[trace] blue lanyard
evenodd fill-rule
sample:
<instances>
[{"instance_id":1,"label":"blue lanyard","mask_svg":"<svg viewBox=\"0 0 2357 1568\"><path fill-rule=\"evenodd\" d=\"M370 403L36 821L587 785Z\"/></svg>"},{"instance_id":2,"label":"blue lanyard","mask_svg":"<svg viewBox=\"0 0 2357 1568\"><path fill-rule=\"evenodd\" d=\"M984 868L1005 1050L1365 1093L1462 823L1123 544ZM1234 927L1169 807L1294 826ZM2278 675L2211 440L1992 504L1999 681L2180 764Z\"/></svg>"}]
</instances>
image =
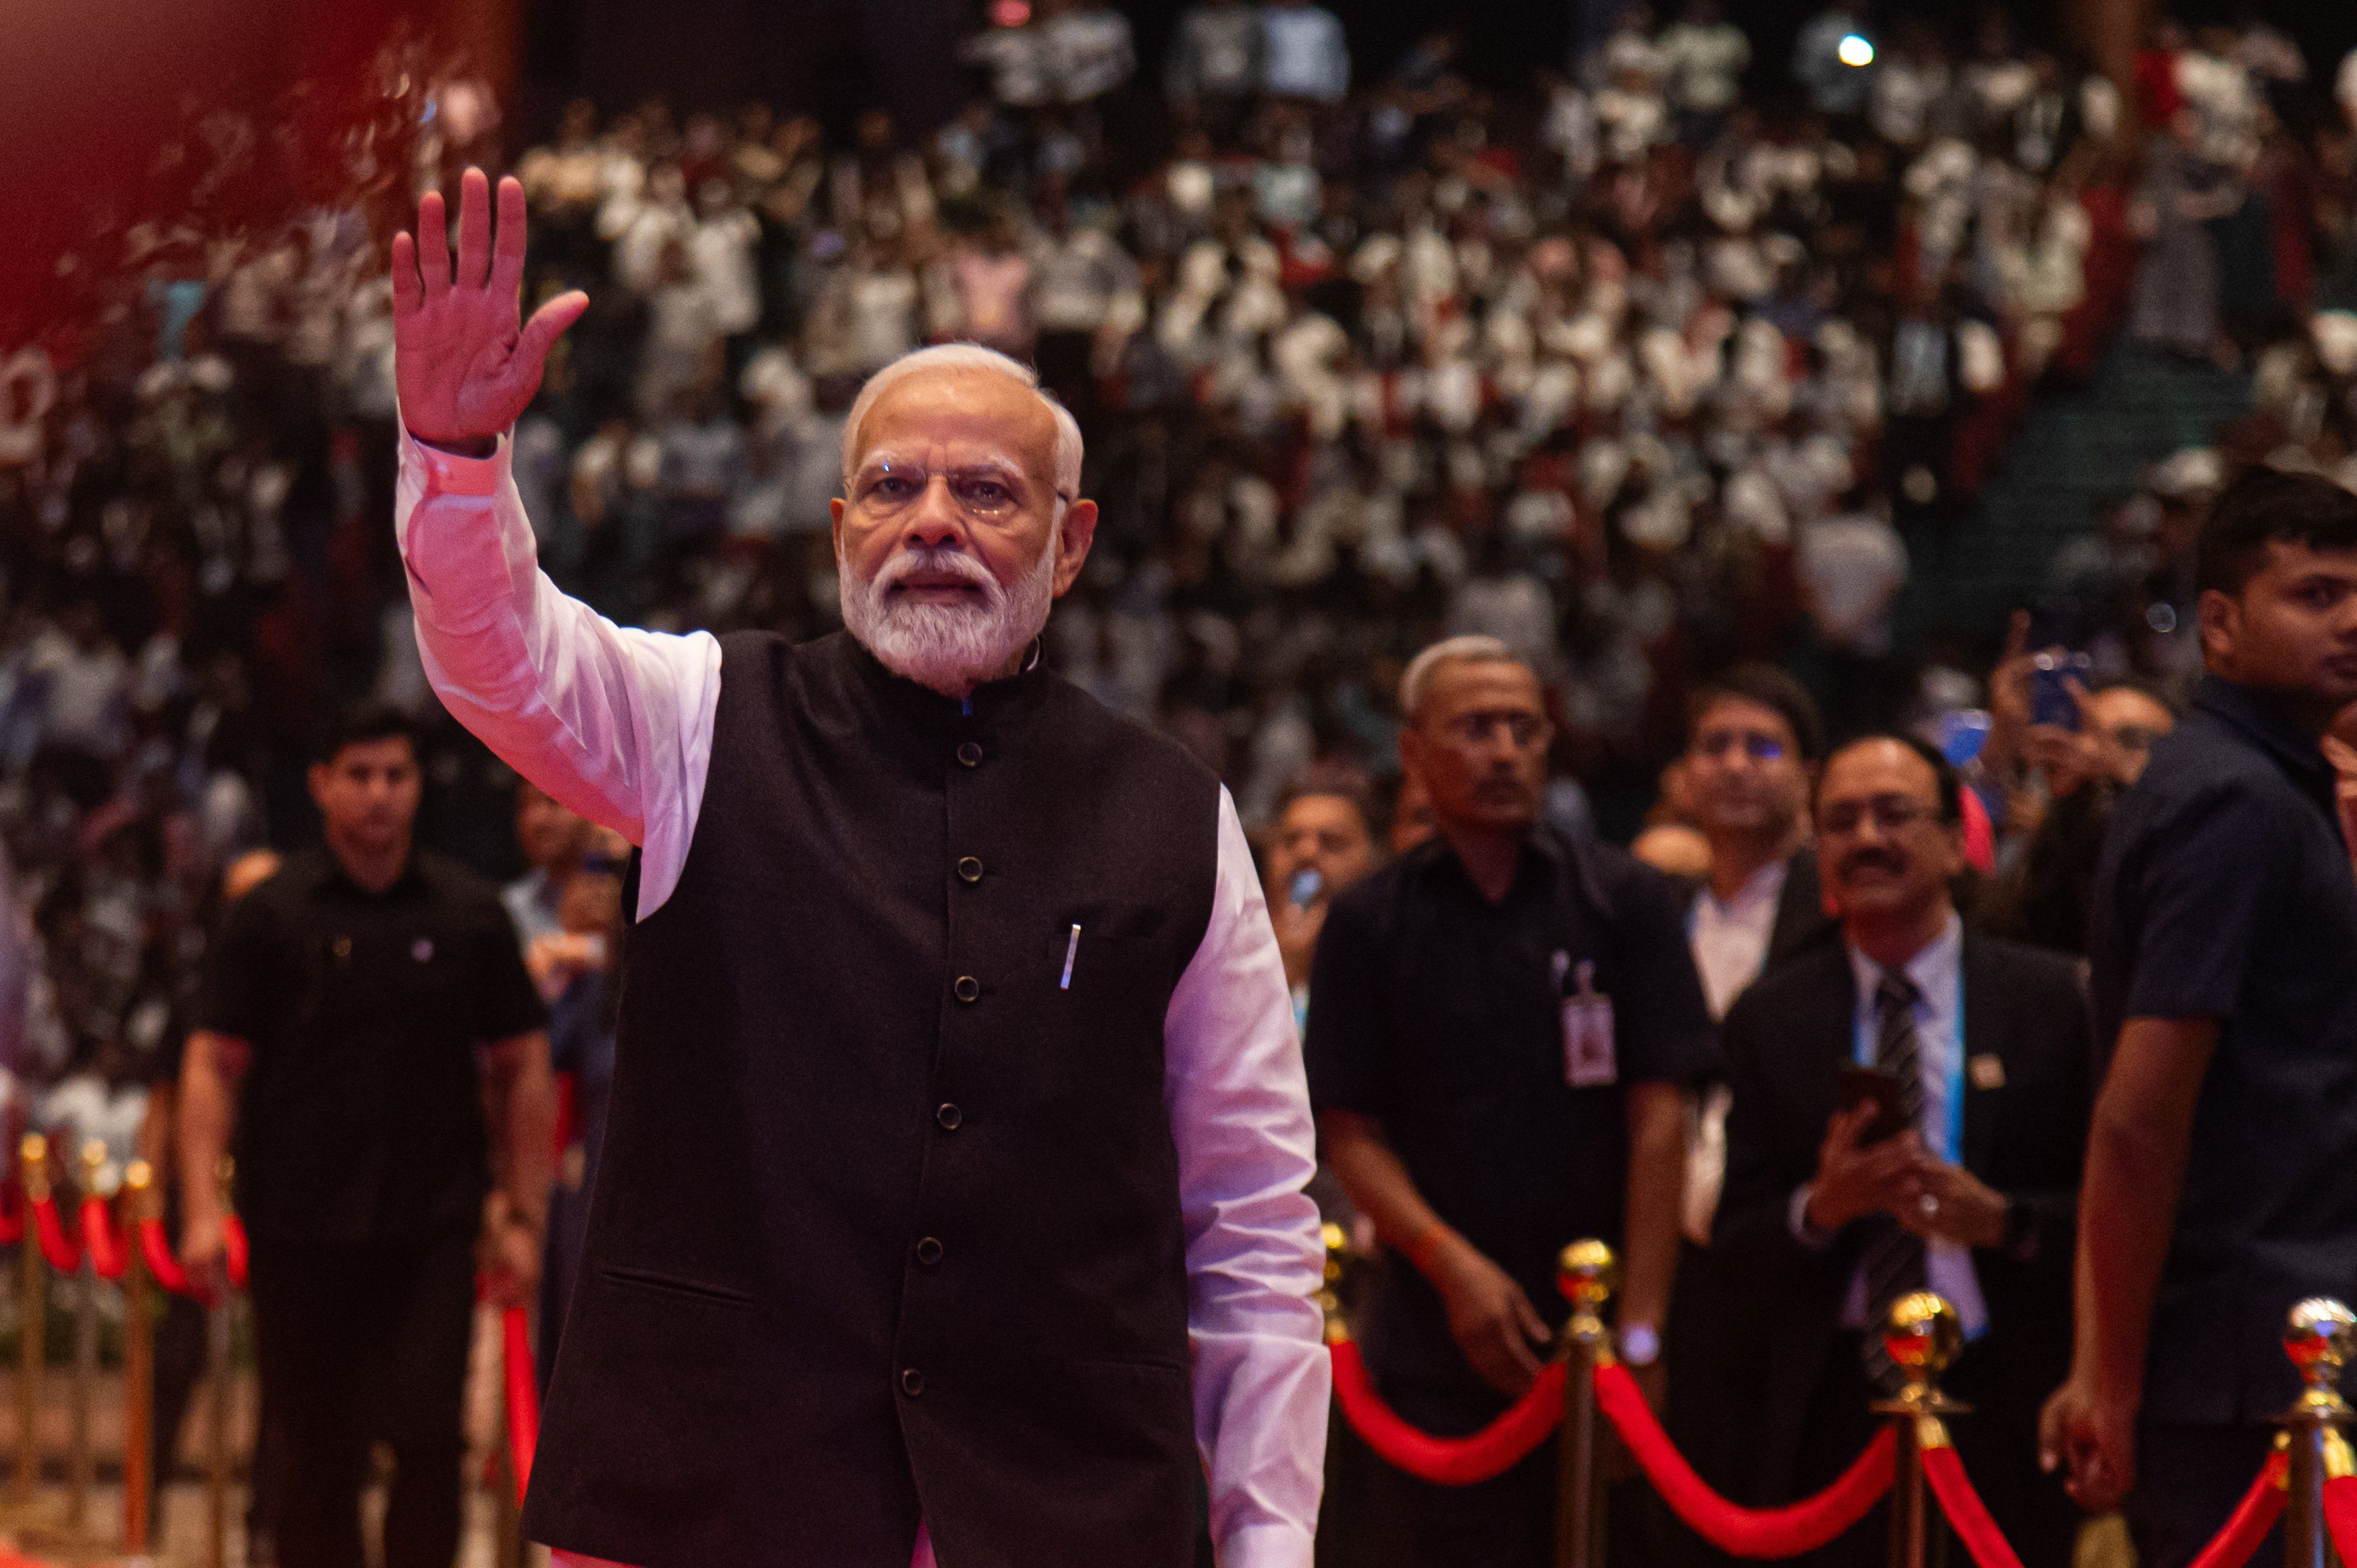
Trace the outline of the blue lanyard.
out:
<instances>
[{"instance_id":1,"label":"blue lanyard","mask_svg":"<svg viewBox=\"0 0 2357 1568\"><path fill-rule=\"evenodd\" d=\"M1950 1164L1961 1164L1964 1062L1964 995L1960 964L1956 983L1956 1002L1953 1025L1953 1048L1946 1062L1947 1087L1943 1145L1930 1152ZM1855 1024L1855 1058L1860 1066L1877 1066L1878 1021L1869 1009L1859 1008Z\"/></svg>"}]
</instances>

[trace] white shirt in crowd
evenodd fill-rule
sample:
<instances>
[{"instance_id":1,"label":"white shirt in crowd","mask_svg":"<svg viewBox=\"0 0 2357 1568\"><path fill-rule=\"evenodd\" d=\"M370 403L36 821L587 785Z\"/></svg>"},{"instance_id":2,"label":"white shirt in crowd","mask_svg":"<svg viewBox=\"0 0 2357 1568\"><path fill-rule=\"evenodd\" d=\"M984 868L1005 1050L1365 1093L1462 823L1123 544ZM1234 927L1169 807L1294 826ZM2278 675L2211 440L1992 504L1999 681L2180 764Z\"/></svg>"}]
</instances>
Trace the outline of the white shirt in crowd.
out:
<instances>
[{"instance_id":1,"label":"white shirt in crowd","mask_svg":"<svg viewBox=\"0 0 2357 1568\"><path fill-rule=\"evenodd\" d=\"M1736 999L1757 979L1764 967L1790 864L1780 858L1758 869L1730 900L1721 901L1707 885L1699 893L1688 917L1689 941L1712 1019L1721 1022ZM1707 1245L1724 1181L1726 1153L1725 1126L1732 1098L1724 1084L1707 1090L1698 1107L1695 1134L1689 1143L1683 1229L1697 1245Z\"/></svg>"},{"instance_id":2,"label":"white shirt in crowd","mask_svg":"<svg viewBox=\"0 0 2357 1568\"><path fill-rule=\"evenodd\" d=\"M1338 102L1348 90L1350 68L1347 42L1340 20L1330 12L1318 5L1291 6L1269 6L1264 13L1265 34L1264 84L1267 92L1326 102Z\"/></svg>"},{"instance_id":3,"label":"white shirt in crowd","mask_svg":"<svg viewBox=\"0 0 2357 1568\"><path fill-rule=\"evenodd\" d=\"M1197 1436L1207 1464L1212 1531L1225 1568L1309 1568L1320 1492L1329 1380L1315 1295L1323 1272L1316 1210L1302 1190L1314 1168L1314 1136L1292 1007L1253 858L1232 799L1222 789L1214 907L1204 939L1177 985L1166 1016L1166 1087L1188 1243L1189 1316ZM637 917L651 915L678 886L709 766L722 649L709 632L675 636L619 627L560 591L537 567L534 539L512 478L508 441L492 458L469 459L424 447L404 434L395 522L426 670L447 707L503 759L577 813L621 832L642 850ZM930 1543L920 1535L916 1568L931 1563Z\"/></svg>"}]
</instances>

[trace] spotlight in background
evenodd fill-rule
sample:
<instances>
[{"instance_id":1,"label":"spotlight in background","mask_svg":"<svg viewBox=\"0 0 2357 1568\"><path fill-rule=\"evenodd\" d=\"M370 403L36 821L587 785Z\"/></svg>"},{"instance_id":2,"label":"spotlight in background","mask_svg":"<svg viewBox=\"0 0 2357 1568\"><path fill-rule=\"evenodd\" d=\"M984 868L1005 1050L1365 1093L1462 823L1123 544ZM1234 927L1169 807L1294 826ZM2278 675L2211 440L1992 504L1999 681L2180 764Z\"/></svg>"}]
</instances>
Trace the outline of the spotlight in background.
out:
<instances>
[{"instance_id":1,"label":"spotlight in background","mask_svg":"<svg viewBox=\"0 0 2357 1568\"><path fill-rule=\"evenodd\" d=\"M1852 33L1841 38L1837 47L1837 58L1846 65L1856 68L1863 68L1871 64L1875 58L1875 49L1870 41L1860 34ZM1002 3L1020 4L1020 0L1002 0Z\"/></svg>"},{"instance_id":2,"label":"spotlight in background","mask_svg":"<svg viewBox=\"0 0 2357 1568\"><path fill-rule=\"evenodd\" d=\"M992 0L988 13L993 25L1003 27L1020 27L1030 20L1032 10L1027 0Z\"/></svg>"}]
</instances>

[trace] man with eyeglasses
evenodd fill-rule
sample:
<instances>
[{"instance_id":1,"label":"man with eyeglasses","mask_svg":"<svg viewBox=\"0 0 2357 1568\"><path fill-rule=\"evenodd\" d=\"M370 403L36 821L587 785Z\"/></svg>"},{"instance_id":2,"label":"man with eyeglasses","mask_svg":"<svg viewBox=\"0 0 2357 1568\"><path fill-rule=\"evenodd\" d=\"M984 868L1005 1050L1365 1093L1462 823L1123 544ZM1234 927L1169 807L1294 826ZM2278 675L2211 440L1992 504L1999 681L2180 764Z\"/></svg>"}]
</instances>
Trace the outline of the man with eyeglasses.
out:
<instances>
[{"instance_id":1,"label":"man with eyeglasses","mask_svg":"<svg viewBox=\"0 0 2357 1568\"><path fill-rule=\"evenodd\" d=\"M1841 919L1841 937L1762 976L1729 1009L1722 1037L1731 1090L1726 1183L1713 1243L1723 1263L1754 1283L1749 1309L1769 1326L1758 1424L1744 1434L1755 1470L1739 1495L1760 1506L1789 1502L1827 1485L1875 1434L1871 1402L1899 1387L1877 1330L1900 1295L1928 1287L1956 1305L1971 1344L1946 1385L1975 1412L1955 1425L1955 1441L1992 1511L2026 1562L2067 1562L2078 1520L2056 1480L2040 1472L2035 1428L2047 1379L2070 1358L2069 1302L2079 1162L2092 1100L2089 1024L2074 967L2068 960L1967 932L1950 890L1964 863L1960 781L1937 752L1910 737L1875 736L1844 746L1826 761L1814 811L1819 869ZM1825 1563L1879 1563L1885 1532L1856 1528L1817 1557Z\"/></svg>"},{"instance_id":2,"label":"man with eyeglasses","mask_svg":"<svg viewBox=\"0 0 2357 1568\"><path fill-rule=\"evenodd\" d=\"M1601 1237L1625 1257L1618 1332L1623 1359L1642 1369L1654 1365L1675 1262L1688 1083L1710 1065L1710 1024L1683 933L1675 885L1614 849L1559 834L1540 812L1553 731L1537 677L1495 638L1460 636L1424 650L1402 678L1402 761L1426 789L1437 835L1334 897L1312 967L1308 1054L1328 1166L1386 1246L1360 1337L1383 1395L1415 1424L1439 1434L1470 1432L1496 1417L1536 1377L1564 1309L1555 1289L1556 1256L1569 1240ZM1489 1483L1445 1488L1380 1466L1371 1488L1371 1535L1383 1568L1541 1568L1554 1558L1555 1461L1549 1446Z\"/></svg>"},{"instance_id":3,"label":"man with eyeglasses","mask_svg":"<svg viewBox=\"0 0 2357 1568\"><path fill-rule=\"evenodd\" d=\"M1692 819L1709 848L1709 874L1687 909L1689 940L1712 1017L1717 1020L1760 974L1832 939L1837 927L1826 914L1810 834L1809 795L1824 753L1824 724L1813 697L1792 675L1770 666L1741 663L1704 681L1689 698L1684 776ZM1723 1265L1708 1246L1723 1178L1728 1090L1722 1079L1701 1090L1690 1147L1677 1287L1665 1337L1670 1379L1665 1420L1682 1450L1713 1485L1732 1487L1752 1460L1740 1412L1756 1413L1764 1366L1765 1324L1755 1312L1748 1277Z\"/></svg>"},{"instance_id":4,"label":"man with eyeglasses","mask_svg":"<svg viewBox=\"0 0 2357 1568\"><path fill-rule=\"evenodd\" d=\"M1216 778L1175 743L1128 722L1038 665L1049 606L1082 572L1098 514L1080 495L1082 432L1023 365L968 344L911 353L868 380L844 425L845 496L831 510L845 633L796 647L768 632L664 636L613 626L540 575L503 436L533 397L548 348L587 303L567 294L519 323L525 211L520 186L502 180L496 244L487 180L466 174L454 269L438 193L393 247L397 380L405 430L398 528L425 667L447 706L522 774L631 843L613 1086L577 1284L564 1326L522 1523L564 1563L881 1568L1008 1562L1032 1568L1183 1568L1193 1561L1200 1488L1224 1568L1310 1568L1329 1392L1308 1105L1284 971L1237 811Z\"/></svg>"}]
</instances>

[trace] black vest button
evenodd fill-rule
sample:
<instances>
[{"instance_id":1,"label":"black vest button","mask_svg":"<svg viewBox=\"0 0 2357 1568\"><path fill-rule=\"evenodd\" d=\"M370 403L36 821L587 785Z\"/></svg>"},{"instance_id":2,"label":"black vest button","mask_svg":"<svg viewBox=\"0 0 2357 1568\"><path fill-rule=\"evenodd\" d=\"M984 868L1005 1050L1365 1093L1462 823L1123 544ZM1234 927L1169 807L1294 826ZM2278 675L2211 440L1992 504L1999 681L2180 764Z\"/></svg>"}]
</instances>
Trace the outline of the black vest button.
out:
<instances>
[{"instance_id":1,"label":"black vest button","mask_svg":"<svg viewBox=\"0 0 2357 1568\"><path fill-rule=\"evenodd\" d=\"M981 993L981 985L977 979L970 975L962 975L955 980L952 989L954 996L963 1003L971 1003L976 1001Z\"/></svg>"},{"instance_id":2,"label":"black vest button","mask_svg":"<svg viewBox=\"0 0 2357 1568\"><path fill-rule=\"evenodd\" d=\"M936 1113L936 1121L943 1130L953 1132L962 1124L962 1112L956 1105L946 1103L939 1107Z\"/></svg>"},{"instance_id":3,"label":"black vest button","mask_svg":"<svg viewBox=\"0 0 2357 1568\"><path fill-rule=\"evenodd\" d=\"M925 1380L920 1371L914 1368L904 1369L900 1376L900 1386L905 1395L913 1399L922 1394Z\"/></svg>"},{"instance_id":4,"label":"black vest button","mask_svg":"<svg viewBox=\"0 0 2357 1568\"><path fill-rule=\"evenodd\" d=\"M961 858L956 864L956 873L961 879L970 884L977 883L983 875L983 866L978 858L970 855Z\"/></svg>"},{"instance_id":5,"label":"black vest button","mask_svg":"<svg viewBox=\"0 0 2357 1568\"><path fill-rule=\"evenodd\" d=\"M915 1253L918 1263L928 1268L937 1266L942 1261L943 1254L942 1243L937 1239L931 1237L922 1238L916 1245Z\"/></svg>"},{"instance_id":6,"label":"black vest button","mask_svg":"<svg viewBox=\"0 0 2357 1568\"><path fill-rule=\"evenodd\" d=\"M978 742L965 741L958 746L956 756L959 762L968 768L977 767L984 758L984 749Z\"/></svg>"}]
</instances>

